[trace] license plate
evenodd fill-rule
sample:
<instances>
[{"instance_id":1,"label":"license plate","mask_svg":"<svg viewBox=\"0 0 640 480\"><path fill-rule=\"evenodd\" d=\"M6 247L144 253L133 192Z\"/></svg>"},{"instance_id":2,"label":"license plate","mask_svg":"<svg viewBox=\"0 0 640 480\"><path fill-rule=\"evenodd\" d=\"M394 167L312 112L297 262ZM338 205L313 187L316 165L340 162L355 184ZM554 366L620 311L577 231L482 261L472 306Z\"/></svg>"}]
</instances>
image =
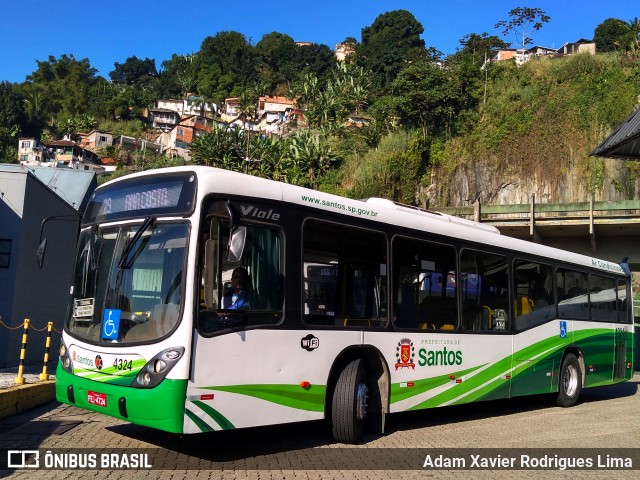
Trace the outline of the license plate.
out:
<instances>
[{"instance_id":1,"label":"license plate","mask_svg":"<svg viewBox=\"0 0 640 480\"><path fill-rule=\"evenodd\" d=\"M104 407L108 406L107 405L107 398L106 394L101 393L92 391L88 391L87 394L87 399L88 403L99 406Z\"/></svg>"}]
</instances>

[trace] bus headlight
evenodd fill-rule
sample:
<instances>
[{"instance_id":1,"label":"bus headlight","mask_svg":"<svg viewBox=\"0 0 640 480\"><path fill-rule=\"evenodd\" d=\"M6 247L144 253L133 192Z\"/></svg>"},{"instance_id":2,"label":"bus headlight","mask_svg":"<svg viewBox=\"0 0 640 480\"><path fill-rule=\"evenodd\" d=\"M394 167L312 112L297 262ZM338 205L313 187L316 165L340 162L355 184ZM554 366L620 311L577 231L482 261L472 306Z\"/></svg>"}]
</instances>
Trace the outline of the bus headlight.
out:
<instances>
[{"instance_id":1,"label":"bus headlight","mask_svg":"<svg viewBox=\"0 0 640 480\"><path fill-rule=\"evenodd\" d=\"M173 367L182 357L185 351L185 347L175 347L164 350L150 359L140 371L131 385L132 387L143 388L152 388L161 383Z\"/></svg>"},{"instance_id":2,"label":"bus headlight","mask_svg":"<svg viewBox=\"0 0 640 480\"><path fill-rule=\"evenodd\" d=\"M69 373L73 373L73 369L71 360L68 349L62 340L61 341L59 351L59 357L62 368Z\"/></svg>"},{"instance_id":3,"label":"bus headlight","mask_svg":"<svg viewBox=\"0 0 640 480\"><path fill-rule=\"evenodd\" d=\"M161 373L166 368L166 364L164 361L160 360L156 360L154 364L154 372L157 373Z\"/></svg>"}]
</instances>

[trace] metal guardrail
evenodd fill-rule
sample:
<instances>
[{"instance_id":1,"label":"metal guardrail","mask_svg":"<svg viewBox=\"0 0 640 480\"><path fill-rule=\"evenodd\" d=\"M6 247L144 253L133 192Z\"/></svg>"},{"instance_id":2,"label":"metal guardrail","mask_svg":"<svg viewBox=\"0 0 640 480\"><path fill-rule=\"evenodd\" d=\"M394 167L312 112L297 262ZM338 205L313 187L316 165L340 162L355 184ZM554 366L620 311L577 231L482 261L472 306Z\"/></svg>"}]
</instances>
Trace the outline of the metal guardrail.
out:
<instances>
[{"instance_id":1,"label":"metal guardrail","mask_svg":"<svg viewBox=\"0 0 640 480\"><path fill-rule=\"evenodd\" d=\"M561 203L536 203L534 194L531 194L531 202L524 204L494 205L482 205L477 201L472 205L456 207L434 207L432 210L451 215L471 219L477 222L486 222L498 228L503 227L508 229L519 228L521 233L524 229L528 229L528 236L535 241L540 241L538 227L558 227L587 226L593 252L596 252L596 225L640 225L640 200L604 201L595 201L592 195L590 200L585 202Z\"/></svg>"},{"instance_id":2,"label":"metal guardrail","mask_svg":"<svg viewBox=\"0 0 640 480\"><path fill-rule=\"evenodd\" d=\"M590 201L583 202L561 203L535 203L535 195L531 195L531 203L502 205L482 205L477 201L473 205L454 207L434 207L430 209L440 212L457 216L472 217L475 221L489 220L499 220L499 216L509 216L520 219L528 215L537 218L559 218L563 219L576 218L585 219L591 217L640 217L640 200L606 201L594 201L592 197Z\"/></svg>"}]
</instances>

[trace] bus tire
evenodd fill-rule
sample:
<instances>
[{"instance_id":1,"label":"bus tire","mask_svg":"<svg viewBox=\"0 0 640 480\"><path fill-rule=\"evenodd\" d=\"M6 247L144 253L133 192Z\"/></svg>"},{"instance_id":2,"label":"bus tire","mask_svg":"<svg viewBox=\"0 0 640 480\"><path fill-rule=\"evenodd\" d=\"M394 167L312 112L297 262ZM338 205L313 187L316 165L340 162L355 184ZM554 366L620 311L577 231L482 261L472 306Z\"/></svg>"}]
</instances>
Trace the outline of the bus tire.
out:
<instances>
[{"instance_id":1,"label":"bus tire","mask_svg":"<svg viewBox=\"0 0 640 480\"><path fill-rule=\"evenodd\" d=\"M562 407L570 407L576 404L580 395L582 387L582 374L579 360L574 354L570 353L564 357L560 371L557 400L557 404Z\"/></svg>"},{"instance_id":2,"label":"bus tire","mask_svg":"<svg viewBox=\"0 0 640 480\"><path fill-rule=\"evenodd\" d=\"M357 358L346 364L339 374L333 393L331 414L333 435L335 440L343 443L356 444L361 438L364 427L364 421L367 411L368 389L366 385L366 371L363 359Z\"/></svg>"}]
</instances>

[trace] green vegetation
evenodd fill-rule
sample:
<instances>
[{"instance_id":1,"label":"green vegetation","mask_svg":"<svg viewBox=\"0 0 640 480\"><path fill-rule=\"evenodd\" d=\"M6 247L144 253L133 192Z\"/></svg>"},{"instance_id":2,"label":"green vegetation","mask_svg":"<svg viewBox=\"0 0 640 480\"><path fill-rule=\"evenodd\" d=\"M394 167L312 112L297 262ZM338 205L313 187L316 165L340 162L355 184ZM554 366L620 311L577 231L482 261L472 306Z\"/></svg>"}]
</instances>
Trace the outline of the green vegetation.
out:
<instances>
[{"instance_id":1,"label":"green vegetation","mask_svg":"<svg viewBox=\"0 0 640 480\"><path fill-rule=\"evenodd\" d=\"M637 57L640 22L605 19L593 33L607 53L575 55L563 58L535 58L518 67L513 61L486 63L496 50L509 45L499 37L470 32L461 39L457 53L446 57L419 38L425 28L406 9L383 13L362 30L362 39L345 38L352 50L346 63L337 63L330 49L323 45L297 46L289 35L272 31L253 46L240 32L226 31L204 39L199 51L189 55L174 55L157 70L154 59L130 57L123 63L115 63L109 82L96 74L88 59L77 60L70 54L37 62L37 69L21 84L0 83L0 156L7 161L17 161L17 137L30 135L49 140L95 128L140 138L149 132L142 114L160 98L191 98L191 103L205 109L231 96L239 97L241 120L257 121L257 97L264 95L288 95L304 115L304 121L289 126L286 136L266 138L234 128L219 127L196 138L191 148L192 163L211 165L359 198L379 196L414 205L441 205L492 198L502 185L517 178L543 185L549 192L560 191L568 174L580 179L582 192L602 192L608 180L622 196L635 196L640 169L632 161L623 169L623 176L611 179L604 160L589 157L589 152L636 108L640 92L640 68ZM551 20L541 9L521 7L509 11L509 19L497 23L503 34L518 34L524 47L531 43L533 34ZM114 148L107 153L118 160L123 172L187 163L144 153L125 154ZM464 192L453 181L465 178Z\"/></svg>"}]
</instances>

